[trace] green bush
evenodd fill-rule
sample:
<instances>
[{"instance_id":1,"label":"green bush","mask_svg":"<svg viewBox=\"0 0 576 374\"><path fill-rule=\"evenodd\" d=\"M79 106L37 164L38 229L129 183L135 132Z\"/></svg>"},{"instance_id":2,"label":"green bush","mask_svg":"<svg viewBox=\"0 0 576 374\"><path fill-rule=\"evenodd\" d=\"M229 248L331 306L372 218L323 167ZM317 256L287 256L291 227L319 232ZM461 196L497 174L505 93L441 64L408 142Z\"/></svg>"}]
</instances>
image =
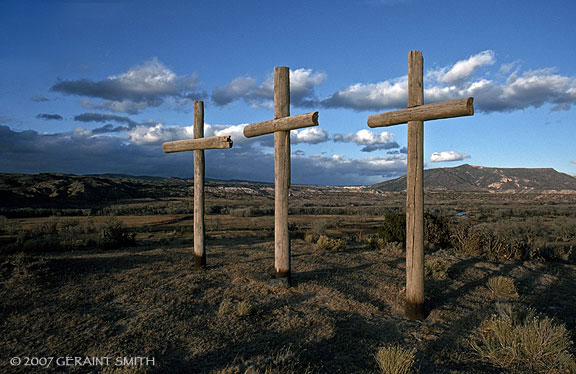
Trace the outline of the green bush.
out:
<instances>
[{"instance_id":1,"label":"green bush","mask_svg":"<svg viewBox=\"0 0 576 374\"><path fill-rule=\"evenodd\" d=\"M450 231L451 221L447 218L445 216L432 214L425 214L424 219L424 239L436 249L443 249L450 248L452 243L451 244Z\"/></svg>"},{"instance_id":2,"label":"green bush","mask_svg":"<svg viewBox=\"0 0 576 374\"><path fill-rule=\"evenodd\" d=\"M382 239L387 242L399 242L404 243L406 240L406 218L405 214L393 213L388 213L384 215L385 224L378 229L378 236Z\"/></svg>"}]
</instances>

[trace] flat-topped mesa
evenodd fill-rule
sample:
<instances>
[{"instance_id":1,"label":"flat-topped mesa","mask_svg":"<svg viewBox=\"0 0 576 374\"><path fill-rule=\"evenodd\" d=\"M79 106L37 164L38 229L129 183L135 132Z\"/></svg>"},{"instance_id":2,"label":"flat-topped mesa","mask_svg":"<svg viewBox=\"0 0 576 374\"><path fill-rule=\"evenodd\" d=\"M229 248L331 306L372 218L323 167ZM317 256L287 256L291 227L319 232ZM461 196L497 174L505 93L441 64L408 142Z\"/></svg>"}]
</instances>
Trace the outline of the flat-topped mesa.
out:
<instances>
[{"instance_id":1,"label":"flat-topped mesa","mask_svg":"<svg viewBox=\"0 0 576 374\"><path fill-rule=\"evenodd\" d=\"M288 131L305 127L318 126L318 119L319 115L317 111L299 115L284 117L272 120L251 124L246 126L243 131L245 137L249 138L272 133L279 131Z\"/></svg>"},{"instance_id":2,"label":"flat-topped mesa","mask_svg":"<svg viewBox=\"0 0 576 374\"><path fill-rule=\"evenodd\" d=\"M230 136L216 136L214 137L202 138L181 140L163 143L162 148L165 153L181 152L186 151L200 150L213 149L225 149L233 147L233 142Z\"/></svg>"},{"instance_id":3,"label":"flat-topped mesa","mask_svg":"<svg viewBox=\"0 0 576 374\"><path fill-rule=\"evenodd\" d=\"M367 122L369 127L373 128L378 127L385 127L409 122L410 121L424 121L457 117L466 116L470 116L474 114L473 101L473 97L423 105L419 105L395 111L370 115Z\"/></svg>"}]
</instances>

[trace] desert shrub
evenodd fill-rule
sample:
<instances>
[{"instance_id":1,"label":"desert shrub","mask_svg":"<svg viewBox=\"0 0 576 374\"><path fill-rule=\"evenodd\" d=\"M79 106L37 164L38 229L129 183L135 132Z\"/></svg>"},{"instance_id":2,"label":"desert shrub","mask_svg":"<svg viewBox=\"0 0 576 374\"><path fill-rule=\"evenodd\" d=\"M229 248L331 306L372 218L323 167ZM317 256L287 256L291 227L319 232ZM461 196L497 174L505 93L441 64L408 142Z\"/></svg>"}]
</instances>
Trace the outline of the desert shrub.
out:
<instances>
[{"instance_id":1,"label":"desert shrub","mask_svg":"<svg viewBox=\"0 0 576 374\"><path fill-rule=\"evenodd\" d=\"M535 315L532 311L516 310L510 305L499 308L499 313L482 323L475 335L470 339L470 345L481 358L501 368L516 373L576 373L576 364L573 356L570 352L571 342L566 327L546 317L542 318Z\"/></svg>"},{"instance_id":2,"label":"desert shrub","mask_svg":"<svg viewBox=\"0 0 576 374\"><path fill-rule=\"evenodd\" d=\"M453 225L451 229L451 238L454 248L459 252L466 254L466 255L479 256L483 254L482 244L482 233L471 224L467 222L465 223Z\"/></svg>"},{"instance_id":3,"label":"desert shrub","mask_svg":"<svg viewBox=\"0 0 576 374\"><path fill-rule=\"evenodd\" d=\"M396 345L389 345L384 347L379 348L375 356L376 362L382 374L407 374L413 371L415 359L415 349L405 349Z\"/></svg>"},{"instance_id":4,"label":"desert shrub","mask_svg":"<svg viewBox=\"0 0 576 374\"><path fill-rule=\"evenodd\" d=\"M497 299L506 298L513 298L518 297L517 289L512 278L501 276L497 276L489 279L487 283L487 287L491 292L493 298L499 298Z\"/></svg>"},{"instance_id":5,"label":"desert shrub","mask_svg":"<svg viewBox=\"0 0 576 374\"><path fill-rule=\"evenodd\" d=\"M436 249L447 248L451 247L450 221L445 217L441 215L431 214L425 214L424 219L424 239L432 247ZM388 213L384 215L385 221L384 225L379 228L378 232L378 236L386 242L396 242L405 243L406 239L406 218L405 214L395 213Z\"/></svg>"},{"instance_id":6,"label":"desert shrub","mask_svg":"<svg viewBox=\"0 0 576 374\"><path fill-rule=\"evenodd\" d=\"M231 300L225 299L220 303L218 310L218 316L220 317L224 317L234 312L234 305Z\"/></svg>"},{"instance_id":7,"label":"desert shrub","mask_svg":"<svg viewBox=\"0 0 576 374\"><path fill-rule=\"evenodd\" d=\"M311 244L316 243L317 239L318 241L318 236L314 235L316 234L309 233L305 235L304 239L307 243Z\"/></svg>"},{"instance_id":8,"label":"desert shrub","mask_svg":"<svg viewBox=\"0 0 576 374\"><path fill-rule=\"evenodd\" d=\"M96 242L97 246L104 248L109 248L125 246L133 244L135 240L135 233L130 233L124 224L119 220L115 217L112 217L100 228L98 241Z\"/></svg>"},{"instance_id":9,"label":"desert shrub","mask_svg":"<svg viewBox=\"0 0 576 374\"><path fill-rule=\"evenodd\" d=\"M451 247L450 232L450 227L451 223L449 219L444 216L440 215L432 214L425 214L424 219L424 240L430 244L436 249L445 249Z\"/></svg>"},{"instance_id":10,"label":"desert shrub","mask_svg":"<svg viewBox=\"0 0 576 374\"><path fill-rule=\"evenodd\" d=\"M332 239L324 235L320 235L316 243L316 248L317 250L326 251L339 251L344 249L346 245L345 241L341 239Z\"/></svg>"},{"instance_id":11,"label":"desert shrub","mask_svg":"<svg viewBox=\"0 0 576 374\"><path fill-rule=\"evenodd\" d=\"M236 310L239 316L247 316L251 314L253 310L253 307L249 302L245 301L240 301L236 306Z\"/></svg>"},{"instance_id":12,"label":"desert shrub","mask_svg":"<svg viewBox=\"0 0 576 374\"><path fill-rule=\"evenodd\" d=\"M375 250L384 250L389 243L380 237L371 235L372 236L366 236L365 241L368 245L370 249Z\"/></svg>"},{"instance_id":13,"label":"desert shrub","mask_svg":"<svg viewBox=\"0 0 576 374\"><path fill-rule=\"evenodd\" d=\"M378 229L378 236L382 239L387 242L399 242L404 243L406 239L406 219L405 214L395 213L387 213L384 217L385 221L384 225Z\"/></svg>"},{"instance_id":14,"label":"desert shrub","mask_svg":"<svg viewBox=\"0 0 576 374\"><path fill-rule=\"evenodd\" d=\"M439 280L448 278L447 271L448 267L444 261L438 260L432 260L426 262L424 268L426 278L427 277L435 280Z\"/></svg>"}]
</instances>

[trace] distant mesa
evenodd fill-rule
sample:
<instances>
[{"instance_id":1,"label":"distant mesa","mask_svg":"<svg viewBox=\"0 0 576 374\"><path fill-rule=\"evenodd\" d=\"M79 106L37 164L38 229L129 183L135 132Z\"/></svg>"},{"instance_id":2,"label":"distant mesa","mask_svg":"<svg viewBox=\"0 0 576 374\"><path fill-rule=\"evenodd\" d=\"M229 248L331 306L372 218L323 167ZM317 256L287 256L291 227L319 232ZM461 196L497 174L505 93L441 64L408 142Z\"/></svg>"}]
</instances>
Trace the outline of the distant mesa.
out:
<instances>
[{"instance_id":1,"label":"distant mesa","mask_svg":"<svg viewBox=\"0 0 576 374\"><path fill-rule=\"evenodd\" d=\"M509 192L576 191L576 178L566 174L558 172L551 168L492 168L465 164L457 167L429 169L424 171L424 189L431 191L459 191L482 192ZM381 191L398 192L406 190L406 176L372 185L371 188Z\"/></svg>"}]
</instances>

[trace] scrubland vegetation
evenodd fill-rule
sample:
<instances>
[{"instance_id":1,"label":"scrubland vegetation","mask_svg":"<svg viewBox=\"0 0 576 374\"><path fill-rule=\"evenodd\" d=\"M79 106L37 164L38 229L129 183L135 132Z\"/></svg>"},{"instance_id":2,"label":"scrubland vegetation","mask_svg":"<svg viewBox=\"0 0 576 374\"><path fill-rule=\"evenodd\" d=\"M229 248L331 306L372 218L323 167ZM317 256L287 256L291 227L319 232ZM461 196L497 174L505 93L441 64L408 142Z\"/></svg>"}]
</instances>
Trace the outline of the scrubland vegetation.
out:
<instances>
[{"instance_id":1,"label":"scrubland vegetation","mask_svg":"<svg viewBox=\"0 0 576 374\"><path fill-rule=\"evenodd\" d=\"M144 355L156 357L157 366L130 368L139 373L502 373L575 373L576 307L576 201L573 195L431 193L426 195L425 235L426 321L412 322L404 320L404 195L400 193L376 194L326 191L321 194L301 194L291 198L290 221L294 285L288 289L272 282L273 246L273 199L269 196L247 196L240 194L208 194L206 223L208 270L195 273L192 264L192 213L191 198L137 199L91 208L4 208L0 214L0 315L8 328L1 339L2 372L29 372L23 367L9 367L5 358L21 355ZM73 372L90 372L94 368L78 367ZM117 372L110 367L101 372ZM56 367L43 372L58 372Z\"/></svg>"}]
</instances>

